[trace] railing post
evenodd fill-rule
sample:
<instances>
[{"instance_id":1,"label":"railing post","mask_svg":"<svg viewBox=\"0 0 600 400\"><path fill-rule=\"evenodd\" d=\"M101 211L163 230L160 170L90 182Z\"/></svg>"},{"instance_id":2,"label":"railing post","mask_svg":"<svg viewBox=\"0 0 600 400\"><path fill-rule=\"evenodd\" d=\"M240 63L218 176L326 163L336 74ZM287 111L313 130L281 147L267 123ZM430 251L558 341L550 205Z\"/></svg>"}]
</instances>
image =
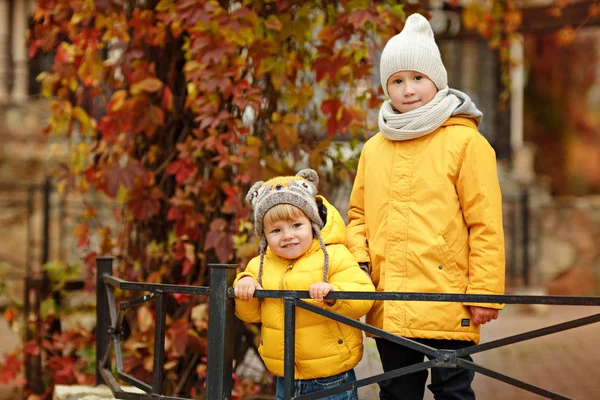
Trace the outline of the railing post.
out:
<instances>
[{"instance_id":1,"label":"railing post","mask_svg":"<svg viewBox=\"0 0 600 400\"><path fill-rule=\"evenodd\" d=\"M113 269L112 265L113 261L113 257L98 257L96 260L97 271L96 276L96 317L97 321L95 335L96 333L96 385L100 385L104 382L100 373L100 364L103 359L110 340L109 335L110 319L107 292L107 288L103 281L103 275L112 275Z\"/></svg>"},{"instance_id":2,"label":"railing post","mask_svg":"<svg viewBox=\"0 0 600 400\"><path fill-rule=\"evenodd\" d=\"M42 249L41 264L44 265L49 261L50 243L50 200L52 188L52 184L49 177L46 178L42 186L43 196L43 217L42 236L43 244Z\"/></svg>"},{"instance_id":3,"label":"railing post","mask_svg":"<svg viewBox=\"0 0 600 400\"><path fill-rule=\"evenodd\" d=\"M164 381L164 361L165 339L166 315L166 303L164 293L161 291L156 291L156 313L154 355L154 363L153 380L152 384L153 390L151 394L162 395L162 389Z\"/></svg>"},{"instance_id":4,"label":"railing post","mask_svg":"<svg viewBox=\"0 0 600 400\"><path fill-rule=\"evenodd\" d=\"M217 264L209 264L210 275L209 313L208 336L207 371L206 384L206 398L213 400L231 399L234 331L234 298L227 298L227 290L234 282L237 265Z\"/></svg>"},{"instance_id":5,"label":"railing post","mask_svg":"<svg viewBox=\"0 0 600 400\"><path fill-rule=\"evenodd\" d=\"M528 288L529 285L529 220L530 216L529 207L529 195L528 188L523 188L521 195L522 221L522 257L523 266L522 273L523 285Z\"/></svg>"},{"instance_id":6,"label":"railing post","mask_svg":"<svg viewBox=\"0 0 600 400\"><path fill-rule=\"evenodd\" d=\"M294 299L285 298L284 301L284 391L283 395L285 400L291 400L295 393L294 387L295 373L295 309Z\"/></svg>"}]
</instances>

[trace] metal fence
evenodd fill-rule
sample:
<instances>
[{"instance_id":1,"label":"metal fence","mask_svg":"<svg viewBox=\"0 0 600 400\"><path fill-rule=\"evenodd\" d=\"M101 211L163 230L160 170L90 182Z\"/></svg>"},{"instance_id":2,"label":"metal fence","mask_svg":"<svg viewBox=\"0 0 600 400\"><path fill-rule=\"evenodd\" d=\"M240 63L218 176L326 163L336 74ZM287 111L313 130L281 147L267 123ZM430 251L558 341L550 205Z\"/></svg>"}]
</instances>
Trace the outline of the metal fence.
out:
<instances>
[{"instance_id":1,"label":"metal fence","mask_svg":"<svg viewBox=\"0 0 600 400\"><path fill-rule=\"evenodd\" d=\"M479 364L460 358L469 355L591 324L600 321L600 313L566 322L457 350L436 349L310 304L302 300L310 297L308 291L276 290L260 290L255 293L256 298L279 298L283 300L285 313L284 320L285 347L284 364L284 398L303 400L316 399L433 367L456 368L465 368L550 399L569 399L569 397L549 391L487 368ZM117 399L149 400L158 398L172 400L192 400L161 395L164 375L165 296L171 293L209 295L208 350L206 384L206 399L231 399L234 332L234 307L232 286L237 265L210 264L210 287L128 282L112 276L112 258L97 258L97 292L97 384L105 383ZM418 351L428 356L428 361L362 379L337 387L310 394L294 397L293 391L294 371L295 311L297 307L313 312ZM156 301L156 318L154 352L154 370L152 383L143 382L124 372L120 345L124 335L122 328L125 310L150 301ZM327 299L366 299L390 301L417 301L528 304L600 306L600 297L540 296L510 295L478 295L431 293L371 292L330 292ZM151 292L146 295L116 305L111 291L115 289ZM147 392L143 394L122 391L117 378ZM116 378L111 371L113 355L116 363Z\"/></svg>"}]
</instances>

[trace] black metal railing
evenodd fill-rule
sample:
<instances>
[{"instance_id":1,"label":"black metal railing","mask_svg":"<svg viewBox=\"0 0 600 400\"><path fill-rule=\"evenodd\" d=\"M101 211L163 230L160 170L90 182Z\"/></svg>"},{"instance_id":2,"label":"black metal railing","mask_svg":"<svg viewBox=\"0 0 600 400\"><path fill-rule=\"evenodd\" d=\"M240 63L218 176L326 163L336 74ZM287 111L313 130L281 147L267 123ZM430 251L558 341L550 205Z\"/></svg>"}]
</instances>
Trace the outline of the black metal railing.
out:
<instances>
[{"instance_id":1,"label":"black metal railing","mask_svg":"<svg viewBox=\"0 0 600 400\"><path fill-rule=\"evenodd\" d=\"M569 399L569 397L549 391L487 368L474 362L459 358L466 356L594 323L600 321L600 313L566 322L457 350L437 349L310 304L302 300L310 297L308 291L276 290L260 290L255 292L256 298L282 298L284 303L284 346L284 398L303 400L316 399L433 367L456 368L465 368L550 399ZM210 265L210 287L136 283L125 281L112 276L112 258L98 258L97 293L97 383L106 383L117 399L151 400L159 397L163 399L190 400L162 395L162 385L164 378L165 295L169 293L196 294L209 295L208 349L206 385L206 399L231 399L232 377L234 305L232 284L235 276L236 266L221 264ZM362 379L337 387L310 394L294 397L293 392L294 371L295 315L296 306L423 353L428 356L429 360L413 365ZM123 372L120 345L122 324L125 310L130 307L157 300L154 352L154 372L152 385L141 381ZM361 300L459 302L484 303L600 306L600 297L443 294L439 293L357 292L330 292L328 299L352 299ZM149 295L120 303L118 314L111 289L149 291ZM142 390L148 394L124 392L119 385L116 377ZM115 354L117 377L111 374L111 361Z\"/></svg>"}]
</instances>

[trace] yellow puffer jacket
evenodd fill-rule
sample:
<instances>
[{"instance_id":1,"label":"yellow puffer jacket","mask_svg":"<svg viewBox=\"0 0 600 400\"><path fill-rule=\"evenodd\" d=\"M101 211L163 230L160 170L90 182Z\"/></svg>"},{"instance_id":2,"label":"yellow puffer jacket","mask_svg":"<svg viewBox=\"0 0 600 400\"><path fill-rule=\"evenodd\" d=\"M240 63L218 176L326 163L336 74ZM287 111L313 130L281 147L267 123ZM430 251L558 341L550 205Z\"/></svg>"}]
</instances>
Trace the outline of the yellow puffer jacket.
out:
<instances>
[{"instance_id":1,"label":"yellow puffer jacket","mask_svg":"<svg viewBox=\"0 0 600 400\"><path fill-rule=\"evenodd\" d=\"M371 263L373 281L378 291L397 292L425 292L481 294L502 294L504 290L505 260L501 195L497 174L495 152L470 119L451 117L438 130L419 138L406 141L389 141L380 132L366 142L362 151L349 205L348 241L350 250L358 261ZM468 306L464 303L377 301L368 316L367 322L385 330L406 337L479 341L479 327L472 323ZM503 305L472 303L476 305L500 309Z\"/></svg>"},{"instance_id":2,"label":"yellow puffer jacket","mask_svg":"<svg viewBox=\"0 0 600 400\"><path fill-rule=\"evenodd\" d=\"M363 349L363 339L361 331L346 325L299 308L296 308L295 379L310 379L335 375L353 368L362 359ZM327 212L327 221L321 232L329 257L328 282L334 286L336 291L366 291L373 292L375 288L367 275L359 267L346 246L346 233L344 221L337 210L319 195L317 199L325 205ZM279 299L269 299L244 301L235 299L237 317L247 322L262 322L259 352L269 371L278 376L284 376L284 316L283 301ZM312 283L323 281L324 254L315 238L310 248L303 256L295 260L284 259L277 256L268 249L264 259L262 285L265 290L307 290ZM357 319L366 314L374 303L370 300L339 300L330 307L321 302L307 299L309 303L325 308L351 318ZM251 276L257 279L259 263L259 257L255 257L248 264L246 270L237 276L234 285L244 276Z\"/></svg>"}]
</instances>

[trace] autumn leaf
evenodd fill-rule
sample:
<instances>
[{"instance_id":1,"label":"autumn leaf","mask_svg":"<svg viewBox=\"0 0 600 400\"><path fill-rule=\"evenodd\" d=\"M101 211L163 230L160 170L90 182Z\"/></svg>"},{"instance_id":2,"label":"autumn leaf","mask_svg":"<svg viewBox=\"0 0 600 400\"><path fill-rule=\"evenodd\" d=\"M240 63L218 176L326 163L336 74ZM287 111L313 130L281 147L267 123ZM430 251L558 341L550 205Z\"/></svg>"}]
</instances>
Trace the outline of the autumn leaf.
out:
<instances>
[{"instance_id":1,"label":"autumn leaf","mask_svg":"<svg viewBox=\"0 0 600 400\"><path fill-rule=\"evenodd\" d=\"M145 333L151 331L154 327L155 320L153 314L147 306L140 306L137 311L136 315L136 319L138 327L141 333Z\"/></svg>"},{"instance_id":2,"label":"autumn leaf","mask_svg":"<svg viewBox=\"0 0 600 400\"><path fill-rule=\"evenodd\" d=\"M0 381L6 388L9 384L13 387L20 388L24 387L27 381L21 376L22 367L22 363L18 356L14 354L7 354L9 353L3 355L3 359L0 363Z\"/></svg>"},{"instance_id":3,"label":"autumn leaf","mask_svg":"<svg viewBox=\"0 0 600 400\"><path fill-rule=\"evenodd\" d=\"M122 109L123 105L125 104L125 100L127 96L127 92L124 90L117 90L112 96L110 101L108 105L108 108L109 112L116 112Z\"/></svg>"},{"instance_id":4,"label":"autumn leaf","mask_svg":"<svg viewBox=\"0 0 600 400\"><path fill-rule=\"evenodd\" d=\"M268 28L279 32L282 28L282 24L280 20L274 15L269 15L267 19L265 21L264 26Z\"/></svg>"},{"instance_id":5,"label":"autumn leaf","mask_svg":"<svg viewBox=\"0 0 600 400\"><path fill-rule=\"evenodd\" d=\"M359 29L364 28L366 23L369 22L377 27L381 21L374 13L367 9L358 9L350 12L347 18L348 22L355 28L353 29Z\"/></svg>"},{"instance_id":6,"label":"autumn leaf","mask_svg":"<svg viewBox=\"0 0 600 400\"><path fill-rule=\"evenodd\" d=\"M562 46L572 43L575 38L575 30L570 26L566 26L557 31L556 35L558 44Z\"/></svg>"},{"instance_id":7,"label":"autumn leaf","mask_svg":"<svg viewBox=\"0 0 600 400\"><path fill-rule=\"evenodd\" d=\"M163 86L163 82L156 78L147 78L136 83L131 86L130 91L132 95L138 95L143 92L152 93L159 91Z\"/></svg>"},{"instance_id":8,"label":"autumn leaf","mask_svg":"<svg viewBox=\"0 0 600 400\"><path fill-rule=\"evenodd\" d=\"M130 161L122 167L118 165L112 165L105 168L102 172L103 179L105 180L104 190L109 196L114 198L121 186L129 190L133 189L135 180L140 177L142 177L148 172L141 163L134 161Z\"/></svg>"},{"instance_id":9,"label":"autumn leaf","mask_svg":"<svg viewBox=\"0 0 600 400\"><path fill-rule=\"evenodd\" d=\"M17 316L18 316L18 312L16 308L10 307L6 309L3 314L5 319L8 323L8 324L12 324L12 323Z\"/></svg>"}]
</instances>

